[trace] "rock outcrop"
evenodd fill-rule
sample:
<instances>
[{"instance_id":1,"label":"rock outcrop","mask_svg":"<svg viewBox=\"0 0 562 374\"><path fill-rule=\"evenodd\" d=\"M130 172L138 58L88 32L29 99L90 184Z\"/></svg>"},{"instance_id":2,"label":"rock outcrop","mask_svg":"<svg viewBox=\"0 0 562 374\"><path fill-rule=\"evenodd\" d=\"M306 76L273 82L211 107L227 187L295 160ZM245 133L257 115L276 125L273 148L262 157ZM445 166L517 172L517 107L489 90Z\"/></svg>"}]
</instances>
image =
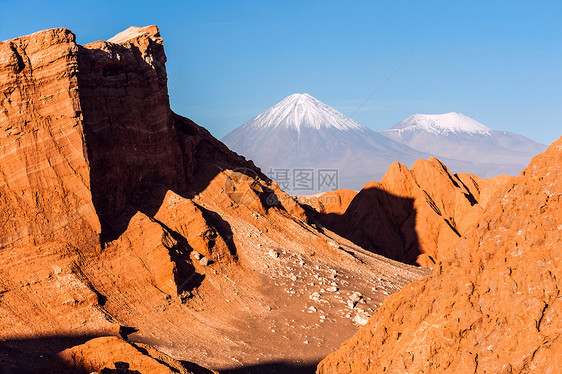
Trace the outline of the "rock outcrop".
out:
<instances>
[{"instance_id":1,"label":"rock outcrop","mask_svg":"<svg viewBox=\"0 0 562 374\"><path fill-rule=\"evenodd\" d=\"M91 199L89 167L83 144L84 133L77 81L78 67L78 48L73 34L67 29L54 29L0 43L0 130L0 152L2 180L0 191L2 222L2 234L0 244L2 248L30 244L37 246L47 242L60 241L71 246L81 246L89 244L89 237L99 230L100 224ZM80 237L71 233L81 232Z\"/></svg>"},{"instance_id":2,"label":"rock outcrop","mask_svg":"<svg viewBox=\"0 0 562 374\"><path fill-rule=\"evenodd\" d=\"M562 288L562 206L562 138L551 145L545 153L535 157L527 168L515 179L500 188L490 200L486 211L431 276L405 287L402 291L389 297L368 323L339 349L322 361L318 368L318 373L354 373L379 372L402 373L439 373L443 372L466 373L556 373L562 371L562 300L560 292Z\"/></svg>"},{"instance_id":3,"label":"rock outcrop","mask_svg":"<svg viewBox=\"0 0 562 374\"><path fill-rule=\"evenodd\" d=\"M315 195L296 196L297 200L301 205L312 207L321 214L330 214L343 215L357 194L357 191L345 189L339 189Z\"/></svg>"},{"instance_id":4,"label":"rock outcrop","mask_svg":"<svg viewBox=\"0 0 562 374\"><path fill-rule=\"evenodd\" d=\"M170 374L174 373L187 374L212 374L217 372L195 367L190 370L185 366L198 366L191 364L183 364L149 346L142 344L130 344L116 337L100 337L89 341L81 345L64 350L58 354L39 370L37 374L76 374L81 373L88 374L92 373L111 374L134 374L138 373L149 374Z\"/></svg>"},{"instance_id":5,"label":"rock outcrop","mask_svg":"<svg viewBox=\"0 0 562 374\"><path fill-rule=\"evenodd\" d=\"M314 364L355 332L354 316L371 314L385 295L426 274L423 270L396 263L365 251L333 233L321 232L306 223L305 210L253 165L230 150L195 123L169 110L163 43L156 26L132 28L107 41L78 45L72 32L63 28L48 30L0 43L0 340L0 364L9 372L27 372L44 364L46 358L86 337L120 335L132 342L149 344L178 359L196 362L208 367L227 369L266 361L285 362L295 365ZM351 309L345 305L346 293L361 292L364 301ZM25 363L25 370L20 370L25 352L34 352ZM321 295L321 303L308 298L314 291ZM44 343L55 339L60 345Z\"/></svg>"},{"instance_id":6,"label":"rock outcrop","mask_svg":"<svg viewBox=\"0 0 562 374\"><path fill-rule=\"evenodd\" d=\"M370 182L356 195L343 212L339 206L327 206L311 205L315 210L309 215L315 221L364 248L393 259L426 267L434 267L438 261L448 255L457 244L469 227L482 215L490 201L490 196L501 186L515 177L500 176L489 179L483 179L471 174L452 174L445 165L435 158L416 161L411 170L396 162L391 166L380 182ZM333 198L338 192L322 194L318 199L339 200Z\"/></svg>"}]
</instances>

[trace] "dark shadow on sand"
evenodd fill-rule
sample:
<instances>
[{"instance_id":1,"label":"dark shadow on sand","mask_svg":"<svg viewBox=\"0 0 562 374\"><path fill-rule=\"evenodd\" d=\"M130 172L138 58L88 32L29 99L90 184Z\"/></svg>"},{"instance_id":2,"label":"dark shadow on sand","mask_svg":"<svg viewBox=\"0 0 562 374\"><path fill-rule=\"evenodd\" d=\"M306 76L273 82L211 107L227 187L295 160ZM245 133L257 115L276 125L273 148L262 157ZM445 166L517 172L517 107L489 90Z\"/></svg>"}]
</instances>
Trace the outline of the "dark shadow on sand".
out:
<instances>
[{"instance_id":1,"label":"dark shadow on sand","mask_svg":"<svg viewBox=\"0 0 562 374\"><path fill-rule=\"evenodd\" d=\"M52 336L23 339L9 339L0 341L0 374L23 374L34 373L45 364L54 356L61 351L74 346L82 344L91 339L98 337L98 335L79 335L75 336Z\"/></svg>"}]
</instances>

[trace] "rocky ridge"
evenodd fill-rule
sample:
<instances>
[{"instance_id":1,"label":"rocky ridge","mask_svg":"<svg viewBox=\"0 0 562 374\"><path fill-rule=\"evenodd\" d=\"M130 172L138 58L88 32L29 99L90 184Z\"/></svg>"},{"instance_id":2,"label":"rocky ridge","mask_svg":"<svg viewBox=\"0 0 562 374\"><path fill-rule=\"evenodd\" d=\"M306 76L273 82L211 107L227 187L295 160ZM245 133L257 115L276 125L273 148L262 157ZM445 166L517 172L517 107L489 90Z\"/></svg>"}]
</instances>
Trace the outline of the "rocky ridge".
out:
<instances>
[{"instance_id":1,"label":"rocky ridge","mask_svg":"<svg viewBox=\"0 0 562 374\"><path fill-rule=\"evenodd\" d=\"M452 174L446 166L433 156L427 160L417 160L411 169L397 162L393 163L380 182L367 183L360 192L353 196L344 190L325 193L315 199L319 201L348 201L343 210L341 205L312 203L311 221L316 222L346 238L363 248L396 260L426 267L432 267L451 252L471 226L478 221L486 209L494 192L503 185L515 177L509 176L499 176L485 180L474 175L462 173Z\"/></svg>"},{"instance_id":2,"label":"rocky ridge","mask_svg":"<svg viewBox=\"0 0 562 374\"><path fill-rule=\"evenodd\" d=\"M535 157L524 171L515 179L508 182L495 193L485 213L469 230L450 255L446 257L431 276L410 285L388 298L367 324L339 349L322 361L318 368L318 373L383 372L402 373L420 372L429 373L445 372L468 373L554 373L562 370L561 311L562 267L560 262L562 245L562 213L560 209L562 196L562 138L552 144L545 153Z\"/></svg>"}]
</instances>

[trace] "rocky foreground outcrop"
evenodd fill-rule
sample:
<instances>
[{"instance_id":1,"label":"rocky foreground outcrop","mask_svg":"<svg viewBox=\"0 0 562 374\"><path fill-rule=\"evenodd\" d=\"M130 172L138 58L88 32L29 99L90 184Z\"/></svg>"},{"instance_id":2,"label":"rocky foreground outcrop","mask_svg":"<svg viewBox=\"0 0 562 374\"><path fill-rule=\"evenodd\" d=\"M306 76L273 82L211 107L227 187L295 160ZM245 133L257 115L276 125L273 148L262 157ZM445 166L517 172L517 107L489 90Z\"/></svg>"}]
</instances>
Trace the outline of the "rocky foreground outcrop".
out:
<instances>
[{"instance_id":1,"label":"rocky foreground outcrop","mask_svg":"<svg viewBox=\"0 0 562 374\"><path fill-rule=\"evenodd\" d=\"M183 364L147 345L139 343L135 344L128 343L117 337L99 337L82 344L65 350L59 353L40 369L36 374L48 374L52 373L63 374L88 374L92 373L109 374L171 374L175 373L184 374L217 374L217 372L204 369L192 364L190 370Z\"/></svg>"},{"instance_id":2,"label":"rocky foreground outcrop","mask_svg":"<svg viewBox=\"0 0 562 374\"><path fill-rule=\"evenodd\" d=\"M448 256L472 224L478 221L486 209L494 192L514 177L505 175L487 179L464 173L452 174L444 164L433 157L427 160L417 160L411 169L397 162L393 163L380 182L370 182L355 196L344 190L329 192L317 197L309 204L315 210L308 210L312 222L317 222L362 247L371 251L399 261L433 268L438 261ZM342 206L341 202L346 200L347 204Z\"/></svg>"},{"instance_id":3,"label":"rocky foreground outcrop","mask_svg":"<svg viewBox=\"0 0 562 374\"><path fill-rule=\"evenodd\" d=\"M129 29L107 41L78 45L72 32L60 27L0 43L0 365L6 372L31 372L60 350L97 336L120 335L131 342L151 345L175 358L221 369L283 361L292 365L313 365L348 338L387 295L428 272L375 256L333 233L321 232L306 223L305 210L250 163L232 152L195 123L172 112L169 107L163 41L156 26Z\"/></svg>"},{"instance_id":4,"label":"rocky foreground outcrop","mask_svg":"<svg viewBox=\"0 0 562 374\"><path fill-rule=\"evenodd\" d=\"M486 212L466 233L451 254L443 259L433 275L410 285L388 298L367 324L339 349L320 363L318 373L451 373L557 373L562 371L562 179L562 138L551 145L545 153L535 157L527 168L516 178L508 182L490 199Z\"/></svg>"}]
</instances>

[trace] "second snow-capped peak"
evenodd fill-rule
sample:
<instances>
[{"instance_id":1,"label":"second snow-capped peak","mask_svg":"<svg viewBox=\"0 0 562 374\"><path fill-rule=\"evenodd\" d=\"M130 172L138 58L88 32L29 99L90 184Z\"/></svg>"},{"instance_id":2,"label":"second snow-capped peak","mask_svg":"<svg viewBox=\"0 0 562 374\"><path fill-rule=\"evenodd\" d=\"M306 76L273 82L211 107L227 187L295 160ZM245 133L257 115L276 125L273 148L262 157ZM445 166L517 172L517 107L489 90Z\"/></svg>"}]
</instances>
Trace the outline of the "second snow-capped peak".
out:
<instances>
[{"instance_id":1,"label":"second snow-capped peak","mask_svg":"<svg viewBox=\"0 0 562 374\"><path fill-rule=\"evenodd\" d=\"M490 135L491 129L471 118L459 113L453 112L449 113L432 115L424 114L417 114L408 117L385 132L389 132L400 133L406 131L424 131L444 135L449 133L453 133L457 134L461 133Z\"/></svg>"}]
</instances>

